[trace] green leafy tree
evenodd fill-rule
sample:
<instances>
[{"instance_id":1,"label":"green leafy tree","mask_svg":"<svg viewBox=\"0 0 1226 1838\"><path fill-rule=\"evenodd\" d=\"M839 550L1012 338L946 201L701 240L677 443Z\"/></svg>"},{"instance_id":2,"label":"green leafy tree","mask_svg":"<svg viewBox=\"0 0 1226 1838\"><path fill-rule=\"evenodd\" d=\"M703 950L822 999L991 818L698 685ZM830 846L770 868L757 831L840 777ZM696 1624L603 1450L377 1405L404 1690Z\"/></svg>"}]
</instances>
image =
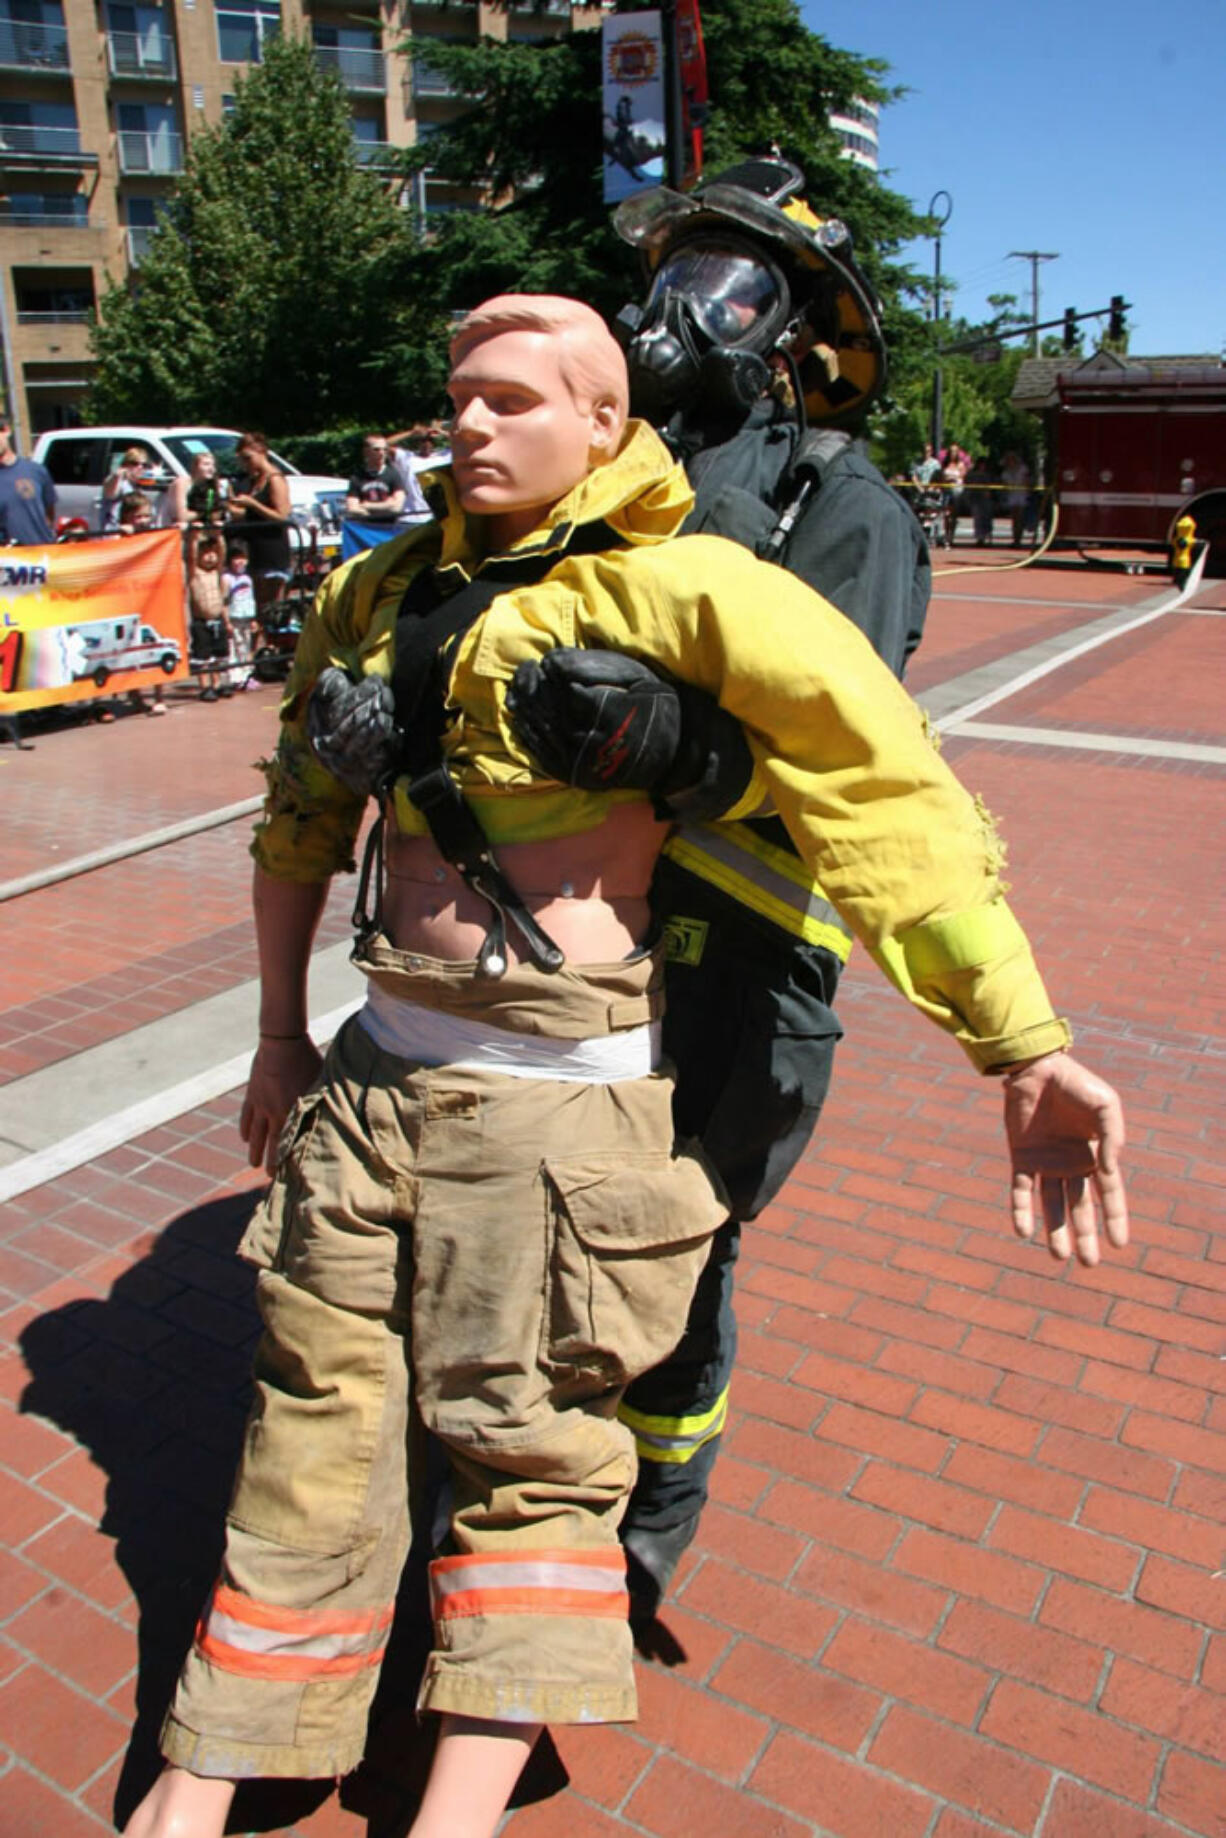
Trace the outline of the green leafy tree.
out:
<instances>
[{"instance_id":1,"label":"green leafy tree","mask_svg":"<svg viewBox=\"0 0 1226 1838\"><path fill-rule=\"evenodd\" d=\"M979 353L967 351L941 356L942 416L946 441L998 465L1006 452L1012 449L1034 463L1040 431L1038 420L1014 407L1010 398L1021 364L1029 353L1028 344L1005 342L1002 335L1028 321L1012 294L991 295L992 318L977 324L958 317L925 326L923 341L913 347L911 362L903 378L896 373L891 402L874 422L874 456L886 475L907 474L931 434L933 380L940 348L983 340Z\"/></svg>"},{"instance_id":2,"label":"green leafy tree","mask_svg":"<svg viewBox=\"0 0 1226 1838\"><path fill-rule=\"evenodd\" d=\"M98 419L218 420L284 434L369 417L382 425L402 401L390 354L411 335L417 307L398 287L413 248L413 222L355 157L347 97L338 76L321 68L308 42L283 35L265 46L264 62L237 84L234 112L219 127L199 134L191 142L186 171L159 220L146 258L129 286L112 286L104 297L94 339L98 366L89 409ZM404 391L403 412L413 415L412 391Z\"/></svg>"}]
</instances>

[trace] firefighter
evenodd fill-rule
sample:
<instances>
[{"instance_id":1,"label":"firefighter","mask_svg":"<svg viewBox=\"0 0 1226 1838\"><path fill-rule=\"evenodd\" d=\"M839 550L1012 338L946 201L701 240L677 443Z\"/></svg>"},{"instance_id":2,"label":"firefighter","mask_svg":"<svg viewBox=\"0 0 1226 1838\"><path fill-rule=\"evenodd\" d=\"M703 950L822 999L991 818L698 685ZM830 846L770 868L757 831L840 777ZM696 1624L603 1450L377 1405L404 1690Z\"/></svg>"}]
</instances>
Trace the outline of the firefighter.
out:
<instances>
[{"instance_id":1,"label":"firefighter","mask_svg":"<svg viewBox=\"0 0 1226 1838\"><path fill-rule=\"evenodd\" d=\"M665 1048L679 1069L674 1111L680 1136L701 1140L729 1192L730 1217L717 1236L680 1346L664 1364L629 1387L620 1414L635 1433L640 1475L622 1526L635 1617L644 1640L681 1555L695 1534L721 1439L737 1340L731 1293L741 1227L773 1199L805 1149L825 1098L841 1028L832 1006L852 936L804 869L778 818L724 824L694 820L733 808L749 771L740 735L681 686L668 691L684 702L671 724L659 718L660 681L633 660L563 650L516 680L514 718L546 768L572 783L650 785L652 771L704 789L703 800L659 800L661 813L682 819L655 874L654 906L669 943ZM800 198L801 173L786 161L766 158L732 168L685 198L662 187L626 202L615 217L619 232L642 250L651 280L645 306L621 313L634 410L655 423L687 468L697 503L684 528L733 538L807 582L853 621L899 678L921 637L932 580L928 549L916 517L867 459L853 436L885 382L886 358L877 307L842 223L817 216ZM666 733L684 734L694 759L683 773L655 751ZM650 719L655 749L613 743L640 728ZM769 619L769 601L745 613Z\"/></svg>"}]
</instances>

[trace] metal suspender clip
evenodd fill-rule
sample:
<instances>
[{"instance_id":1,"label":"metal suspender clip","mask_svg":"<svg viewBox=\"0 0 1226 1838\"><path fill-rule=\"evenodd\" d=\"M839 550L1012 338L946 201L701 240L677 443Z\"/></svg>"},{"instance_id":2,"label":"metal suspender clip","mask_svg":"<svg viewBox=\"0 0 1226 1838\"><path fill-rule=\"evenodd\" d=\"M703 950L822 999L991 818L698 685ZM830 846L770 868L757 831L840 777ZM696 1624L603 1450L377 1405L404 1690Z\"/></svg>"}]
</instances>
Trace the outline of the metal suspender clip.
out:
<instances>
[{"instance_id":1,"label":"metal suspender clip","mask_svg":"<svg viewBox=\"0 0 1226 1838\"><path fill-rule=\"evenodd\" d=\"M407 790L411 803L425 815L438 850L459 872L468 886L492 907L491 924L476 961L483 974L500 978L507 970L507 920L517 930L535 967L550 974L559 970L564 962L564 954L535 921L498 863L489 842L445 764L415 779Z\"/></svg>"}]
</instances>

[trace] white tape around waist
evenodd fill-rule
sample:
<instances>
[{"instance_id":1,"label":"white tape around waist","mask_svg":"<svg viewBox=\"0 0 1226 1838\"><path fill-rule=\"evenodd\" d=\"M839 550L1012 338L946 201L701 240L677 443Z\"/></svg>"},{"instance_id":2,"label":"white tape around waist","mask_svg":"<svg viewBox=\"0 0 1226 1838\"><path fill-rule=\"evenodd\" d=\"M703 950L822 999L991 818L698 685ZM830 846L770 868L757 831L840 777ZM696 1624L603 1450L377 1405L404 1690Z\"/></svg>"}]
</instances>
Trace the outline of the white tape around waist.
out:
<instances>
[{"instance_id":1,"label":"white tape around waist","mask_svg":"<svg viewBox=\"0 0 1226 1838\"><path fill-rule=\"evenodd\" d=\"M605 1036L576 1040L549 1040L466 1020L392 996L372 983L357 1019L381 1050L426 1066L492 1071L509 1076L597 1084L610 1084L645 1077L657 1068L661 1056L660 1023L654 1022Z\"/></svg>"}]
</instances>

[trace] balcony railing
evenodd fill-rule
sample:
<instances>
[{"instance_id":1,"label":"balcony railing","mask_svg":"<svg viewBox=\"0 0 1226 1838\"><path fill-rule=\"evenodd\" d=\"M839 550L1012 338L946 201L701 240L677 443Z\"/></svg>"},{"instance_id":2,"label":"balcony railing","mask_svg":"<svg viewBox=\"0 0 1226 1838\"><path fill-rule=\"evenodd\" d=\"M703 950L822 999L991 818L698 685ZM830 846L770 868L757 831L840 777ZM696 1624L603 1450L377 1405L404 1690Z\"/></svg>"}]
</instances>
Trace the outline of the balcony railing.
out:
<instances>
[{"instance_id":1,"label":"balcony railing","mask_svg":"<svg viewBox=\"0 0 1226 1838\"><path fill-rule=\"evenodd\" d=\"M86 202L82 197L79 207L69 212L48 209L44 207L24 208L14 208L6 201L0 201L0 227L19 228L54 228L75 229L102 228L106 225L104 219L97 219L91 224L88 218Z\"/></svg>"},{"instance_id":2,"label":"balcony railing","mask_svg":"<svg viewBox=\"0 0 1226 1838\"><path fill-rule=\"evenodd\" d=\"M107 35L108 61L111 74L118 77L174 79L177 73L177 63L174 42L167 36L111 31Z\"/></svg>"},{"instance_id":3,"label":"balcony railing","mask_svg":"<svg viewBox=\"0 0 1226 1838\"><path fill-rule=\"evenodd\" d=\"M316 46L315 55L321 66L338 74L348 90L365 93L386 94L386 74L384 54L374 48Z\"/></svg>"},{"instance_id":4,"label":"balcony railing","mask_svg":"<svg viewBox=\"0 0 1226 1838\"><path fill-rule=\"evenodd\" d=\"M451 77L418 58L413 64L412 90L415 97L434 98L452 97L460 93Z\"/></svg>"},{"instance_id":5,"label":"balcony railing","mask_svg":"<svg viewBox=\"0 0 1226 1838\"><path fill-rule=\"evenodd\" d=\"M117 135L120 171L125 174L156 174L173 175L183 170L183 138L177 133L134 131L120 131Z\"/></svg>"},{"instance_id":6,"label":"balcony railing","mask_svg":"<svg viewBox=\"0 0 1226 1838\"><path fill-rule=\"evenodd\" d=\"M51 164L97 164L97 154L82 152L78 127L52 127L0 122L0 164L8 163L29 166L45 162Z\"/></svg>"},{"instance_id":7,"label":"balcony railing","mask_svg":"<svg viewBox=\"0 0 1226 1838\"><path fill-rule=\"evenodd\" d=\"M129 261L132 266L139 266L148 254L152 237L154 233L154 225L135 226L126 227L126 237Z\"/></svg>"},{"instance_id":8,"label":"balcony railing","mask_svg":"<svg viewBox=\"0 0 1226 1838\"><path fill-rule=\"evenodd\" d=\"M356 160L363 166L377 168L391 166L404 149L389 141L359 140L355 139L353 143Z\"/></svg>"},{"instance_id":9,"label":"balcony railing","mask_svg":"<svg viewBox=\"0 0 1226 1838\"><path fill-rule=\"evenodd\" d=\"M90 307L44 311L26 311L19 308L17 314L18 325L50 325L85 324L91 322L95 310Z\"/></svg>"},{"instance_id":10,"label":"balcony railing","mask_svg":"<svg viewBox=\"0 0 1226 1838\"><path fill-rule=\"evenodd\" d=\"M6 13L0 16L0 67L28 71L64 72L70 68L67 31L63 25L38 23L15 19Z\"/></svg>"}]
</instances>

